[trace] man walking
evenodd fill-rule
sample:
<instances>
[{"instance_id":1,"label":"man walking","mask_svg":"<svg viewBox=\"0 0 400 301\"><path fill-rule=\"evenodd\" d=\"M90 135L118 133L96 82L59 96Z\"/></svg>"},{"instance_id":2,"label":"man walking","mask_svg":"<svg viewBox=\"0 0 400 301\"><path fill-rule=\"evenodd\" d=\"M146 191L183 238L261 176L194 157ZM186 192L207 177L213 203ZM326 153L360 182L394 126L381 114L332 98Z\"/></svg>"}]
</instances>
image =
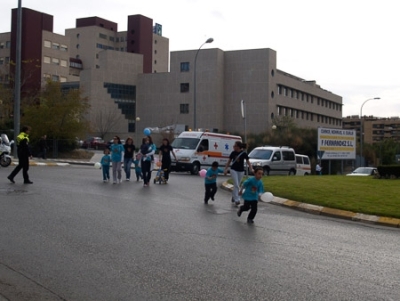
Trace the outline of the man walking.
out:
<instances>
[{"instance_id":1,"label":"man walking","mask_svg":"<svg viewBox=\"0 0 400 301\"><path fill-rule=\"evenodd\" d=\"M28 173L29 167L29 161L32 157L31 152L29 146L29 133L31 129L29 126L22 127L21 132L16 138L17 148L19 163L7 178L13 183L15 183L14 178L19 172L22 168L23 172L24 184L34 184L30 181Z\"/></svg>"}]
</instances>

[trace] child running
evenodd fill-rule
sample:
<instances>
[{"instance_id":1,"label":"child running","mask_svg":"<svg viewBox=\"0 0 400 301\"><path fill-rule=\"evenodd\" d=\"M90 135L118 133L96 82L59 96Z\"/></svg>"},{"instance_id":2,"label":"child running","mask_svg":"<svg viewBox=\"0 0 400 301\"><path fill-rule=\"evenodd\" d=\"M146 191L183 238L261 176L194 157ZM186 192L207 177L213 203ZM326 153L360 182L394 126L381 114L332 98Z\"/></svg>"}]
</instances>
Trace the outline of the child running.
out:
<instances>
[{"instance_id":1,"label":"child running","mask_svg":"<svg viewBox=\"0 0 400 301\"><path fill-rule=\"evenodd\" d=\"M110 178L110 176L109 172L111 159L110 154L110 150L107 148L105 148L103 154L104 152L104 156L101 159L100 163L101 165L103 177L103 181L104 183L109 182Z\"/></svg>"},{"instance_id":2,"label":"child running","mask_svg":"<svg viewBox=\"0 0 400 301\"><path fill-rule=\"evenodd\" d=\"M211 166L207 171L205 178L205 193L204 204L208 204L210 197L212 201L214 201L214 197L217 191L217 187L216 180L219 172L220 173L224 173L224 170L223 170L217 167L219 166L218 162L214 161Z\"/></svg>"},{"instance_id":3,"label":"child running","mask_svg":"<svg viewBox=\"0 0 400 301\"><path fill-rule=\"evenodd\" d=\"M244 198L244 204L240 206L236 214L240 217L243 211L247 211L251 209L247 219L247 223L254 223L254 219L256 215L257 211L258 203L259 196L264 192L263 184L261 180L263 173L263 169L260 167L256 167L254 170L254 176L249 178L243 182L239 194ZM244 188L244 193L243 191Z\"/></svg>"}]
</instances>

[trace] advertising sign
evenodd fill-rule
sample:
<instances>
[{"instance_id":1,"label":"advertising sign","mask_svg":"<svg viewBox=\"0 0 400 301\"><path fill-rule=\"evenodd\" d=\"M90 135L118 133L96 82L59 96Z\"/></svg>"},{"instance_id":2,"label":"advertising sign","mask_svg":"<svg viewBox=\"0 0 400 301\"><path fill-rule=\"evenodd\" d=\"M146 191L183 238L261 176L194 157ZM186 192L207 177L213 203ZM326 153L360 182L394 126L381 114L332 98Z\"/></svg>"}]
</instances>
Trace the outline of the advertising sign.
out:
<instances>
[{"instance_id":1,"label":"advertising sign","mask_svg":"<svg viewBox=\"0 0 400 301\"><path fill-rule=\"evenodd\" d=\"M318 160L354 160L356 157L356 131L352 130L336 129L318 128Z\"/></svg>"}]
</instances>

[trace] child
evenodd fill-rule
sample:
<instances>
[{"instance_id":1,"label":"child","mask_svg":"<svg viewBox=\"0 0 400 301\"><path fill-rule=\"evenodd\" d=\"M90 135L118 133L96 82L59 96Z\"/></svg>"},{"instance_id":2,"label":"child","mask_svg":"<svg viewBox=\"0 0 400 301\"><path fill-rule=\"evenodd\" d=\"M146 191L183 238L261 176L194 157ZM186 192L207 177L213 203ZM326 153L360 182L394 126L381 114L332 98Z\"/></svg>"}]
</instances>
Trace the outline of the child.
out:
<instances>
[{"instance_id":1,"label":"child","mask_svg":"<svg viewBox=\"0 0 400 301\"><path fill-rule=\"evenodd\" d=\"M104 152L104 156L101 159L100 164L101 162L103 177L103 181L104 183L109 182L110 178L109 172L111 159L110 154L110 150L107 148L105 148L103 154Z\"/></svg>"},{"instance_id":2,"label":"child","mask_svg":"<svg viewBox=\"0 0 400 301\"><path fill-rule=\"evenodd\" d=\"M205 194L204 203L208 205L208 200L211 198L212 201L214 201L214 197L217 191L216 178L217 180L218 173L222 173L225 171L217 167L219 166L218 162L214 161L211 166L207 171L205 178Z\"/></svg>"},{"instance_id":3,"label":"child","mask_svg":"<svg viewBox=\"0 0 400 301\"><path fill-rule=\"evenodd\" d=\"M247 211L251 208L250 212L247 219L247 223L254 223L254 219L256 215L259 196L264 193L263 184L261 180L263 173L263 169L260 167L255 167L254 170L254 176L247 179L243 183L239 192L240 196L241 194L244 200L244 205L240 206L238 210L237 214L240 218L242 212ZM243 193L243 188L245 190Z\"/></svg>"},{"instance_id":4,"label":"child","mask_svg":"<svg viewBox=\"0 0 400 301\"><path fill-rule=\"evenodd\" d=\"M119 136L115 136L113 139L113 144L110 145L111 158L112 162L113 180L113 184L116 184L118 179L118 183L121 183L121 178L122 164L124 157L124 147L122 144Z\"/></svg>"},{"instance_id":5,"label":"child","mask_svg":"<svg viewBox=\"0 0 400 301\"><path fill-rule=\"evenodd\" d=\"M139 153L138 155L137 153L136 158L133 162L135 166L135 170L137 181L139 181L142 177L142 172L140 164L140 161L141 157Z\"/></svg>"}]
</instances>

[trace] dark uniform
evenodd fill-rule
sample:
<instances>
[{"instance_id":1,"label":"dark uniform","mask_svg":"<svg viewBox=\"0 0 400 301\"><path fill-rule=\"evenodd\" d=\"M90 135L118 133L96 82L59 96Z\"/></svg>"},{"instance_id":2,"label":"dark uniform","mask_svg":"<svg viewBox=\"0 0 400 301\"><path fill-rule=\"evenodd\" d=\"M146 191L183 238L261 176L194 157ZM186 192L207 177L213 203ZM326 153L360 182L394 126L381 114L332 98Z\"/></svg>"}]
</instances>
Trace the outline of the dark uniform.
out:
<instances>
[{"instance_id":1,"label":"dark uniform","mask_svg":"<svg viewBox=\"0 0 400 301\"><path fill-rule=\"evenodd\" d=\"M23 130L17 137L16 139L17 145L17 150L19 162L18 164L8 177L8 178L13 184L14 182L14 178L22 168L24 181L25 184L30 184L34 183L30 181L28 173L29 167L29 159L31 156L31 152L29 146L29 139L28 135L24 130L28 130L27 128L23 128Z\"/></svg>"}]
</instances>

